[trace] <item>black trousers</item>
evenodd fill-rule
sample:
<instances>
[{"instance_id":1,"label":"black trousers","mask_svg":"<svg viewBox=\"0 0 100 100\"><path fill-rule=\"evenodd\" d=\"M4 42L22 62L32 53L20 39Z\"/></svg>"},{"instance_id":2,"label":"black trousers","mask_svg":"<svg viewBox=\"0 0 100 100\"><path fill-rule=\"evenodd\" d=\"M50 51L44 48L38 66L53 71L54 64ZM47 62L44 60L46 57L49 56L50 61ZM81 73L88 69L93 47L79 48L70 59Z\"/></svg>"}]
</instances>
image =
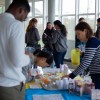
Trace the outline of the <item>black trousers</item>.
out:
<instances>
[{"instance_id":1,"label":"black trousers","mask_svg":"<svg viewBox=\"0 0 100 100\"><path fill-rule=\"evenodd\" d=\"M95 87L96 89L100 89L100 74L93 74L89 75L91 76L93 83L95 83Z\"/></svg>"}]
</instances>

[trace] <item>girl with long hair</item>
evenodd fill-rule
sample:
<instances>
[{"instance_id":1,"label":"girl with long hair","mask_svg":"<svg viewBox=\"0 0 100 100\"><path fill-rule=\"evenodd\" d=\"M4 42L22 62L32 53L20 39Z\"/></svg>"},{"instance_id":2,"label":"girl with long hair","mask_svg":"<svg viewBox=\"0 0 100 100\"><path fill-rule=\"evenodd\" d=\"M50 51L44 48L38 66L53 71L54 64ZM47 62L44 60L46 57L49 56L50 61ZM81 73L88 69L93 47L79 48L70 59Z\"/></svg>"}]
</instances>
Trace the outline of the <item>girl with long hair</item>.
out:
<instances>
[{"instance_id":1,"label":"girl with long hair","mask_svg":"<svg viewBox=\"0 0 100 100\"><path fill-rule=\"evenodd\" d=\"M25 41L27 45L27 47L33 47L35 50L38 49L39 45L38 44L39 39L40 41L40 37L37 27L36 29L37 25L37 21L38 23L37 19L34 18L30 20L29 23L29 24L26 30L26 35L25 40L27 41Z\"/></svg>"}]
</instances>

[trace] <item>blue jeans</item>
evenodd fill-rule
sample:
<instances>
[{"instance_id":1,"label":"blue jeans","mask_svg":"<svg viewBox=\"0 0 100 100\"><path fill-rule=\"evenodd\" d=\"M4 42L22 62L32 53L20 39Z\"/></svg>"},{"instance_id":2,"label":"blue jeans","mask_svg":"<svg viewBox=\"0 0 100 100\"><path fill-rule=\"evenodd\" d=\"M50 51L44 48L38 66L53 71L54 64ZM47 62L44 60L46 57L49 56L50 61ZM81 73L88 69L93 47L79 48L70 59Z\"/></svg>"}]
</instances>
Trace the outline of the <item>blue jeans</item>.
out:
<instances>
[{"instance_id":1,"label":"blue jeans","mask_svg":"<svg viewBox=\"0 0 100 100\"><path fill-rule=\"evenodd\" d=\"M55 63L57 68L60 68L60 64L63 64L64 59L66 52L67 51L63 52L55 52L54 50L53 54Z\"/></svg>"}]
</instances>

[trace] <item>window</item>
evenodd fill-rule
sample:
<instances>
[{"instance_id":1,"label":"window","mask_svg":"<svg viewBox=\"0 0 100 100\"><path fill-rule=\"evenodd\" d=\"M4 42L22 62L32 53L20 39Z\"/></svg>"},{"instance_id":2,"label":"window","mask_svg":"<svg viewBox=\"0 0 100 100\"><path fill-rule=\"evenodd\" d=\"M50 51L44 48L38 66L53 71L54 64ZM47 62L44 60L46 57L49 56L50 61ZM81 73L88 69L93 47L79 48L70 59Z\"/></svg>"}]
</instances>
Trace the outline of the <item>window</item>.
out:
<instances>
[{"instance_id":1,"label":"window","mask_svg":"<svg viewBox=\"0 0 100 100\"><path fill-rule=\"evenodd\" d=\"M59 20L59 17L55 17L55 20Z\"/></svg>"},{"instance_id":2,"label":"window","mask_svg":"<svg viewBox=\"0 0 100 100\"><path fill-rule=\"evenodd\" d=\"M95 13L95 0L79 0L79 12L80 14L87 13Z\"/></svg>"},{"instance_id":3,"label":"window","mask_svg":"<svg viewBox=\"0 0 100 100\"><path fill-rule=\"evenodd\" d=\"M75 0L63 0L62 7L62 13L63 15L70 14L75 14Z\"/></svg>"},{"instance_id":4,"label":"window","mask_svg":"<svg viewBox=\"0 0 100 100\"><path fill-rule=\"evenodd\" d=\"M5 12L5 6L3 6L2 9L3 12Z\"/></svg>"},{"instance_id":5,"label":"window","mask_svg":"<svg viewBox=\"0 0 100 100\"><path fill-rule=\"evenodd\" d=\"M38 21L37 28L39 32L39 34L41 38L41 41L40 39L39 43L41 46L42 48L44 46L42 40L42 35L44 31L43 26L43 18L36 18Z\"/></svg>"},{"instance_id":6,"label":"window","mask_svg":"<svg viewBox=\"0 0 100 100\"><path fill-rule=\"evenodd\" d=\"M43 27L43 18L35 18L38 20L37 27L39 31L40 36L42 36L44 30Z\"/></svg>"},{"instance_id":7,"label":"window","mask_svg":"<svg viewBox=\"0 0 100 100\"><path fill-rule=\"evenodd\" d=\"M5 0L0 0L0 13L3 13L5 10Z\"/></svg>"},{"instance_id":8,"label":"window","mask_svg":"<svg viewBox=\"0 0 100 100\"><path fill-rule=\"evenodd\" d=\"M0 13L2 13L2 7L0 7Z\"/></svg>"},{"instance_id":9,"label":"window","mask_svg":"<svg viewBox=\"0 0 100 100\"><path fill-rule=\"evenodd\" d=\"M3 13L5 11L5 7L4 6L0 6L0 13Z\"/></svg>"},{"instance_id":10,"label":"window","mask_svg":"<svg viewBox=\"0 0 100 100\"><path fill-rule=\"evenodd\" d=\"M32 17L32 2L29 2L30 8L30 14L29 12L28 17Z\"/></svg>"},{"instance_id":11,"label":"window","mask_svg":"<svg viewBox=\"0 0 100 100\"><path fill-rule=\"evenodd\" d=\"M35 4L35 16L43 16L43 1L36 1Z\"/></svg>"},{"instance_id":12,"label":"window","mask_svg":"<svg viewBox=\"0 0 100 100\"><path fill-rule=\"evenodd\" d=\"M99 14L100 12L100 0L99 1Z\"/></svg>"},{"instance_id":13,"label":"window","mask_svg":"<svg viewBox=\"0 0 100 100\"><path fill-rule=\"evenodd\" d=\"M35 17L38 21L38 23L37 27L39 31L39 33L42 37L43 31L43 1L35 1Z\"/></svg>"},{"instance_id":14,"label":"window","mask_svg":"<svg viewBox=\"0 0 100 100\"><path fill-rule=\"evenodd\" d=\"M29 22L31 19L32 18L27 18L27 20L23 22L25 30L25 33L28 26Z\"/></svg>"},{"instance_id":15,"label":"window","mask_svg":"<svg viewBox=\"0 0 100 100\"><path fill-rule=\"evenodd\" d=\"M59 10L58 12L59 9L58 6L59 8L59 0L55 0L55 15L58 15Z\"/></svg>"},{"instance_id":16,"label":"window","mask_svg":"<svg viewBox=\"0 0 100 100\"><path fill-rule=\"evenodd\" d=\"M75 30L74 32L75 24L75 16L67 16L65 17L66 16L62 17L62 21L65 26L66 26L68 33L67 38L68 36L68 40L75 40Z\"/></svg>"},{"instance_id":17,"label":"window","mask_svg":"<svg viewBox=\"0 0 100 100\"><path fill-rule=\"evenodd\" d=\"M79 17L84 17L87 23L89 23L89 24L95 33L94 26L95 28L95 22L96 24L95 19L95 15L83 15L85 16L81 16Z\"/></svg>"}]
</instances>

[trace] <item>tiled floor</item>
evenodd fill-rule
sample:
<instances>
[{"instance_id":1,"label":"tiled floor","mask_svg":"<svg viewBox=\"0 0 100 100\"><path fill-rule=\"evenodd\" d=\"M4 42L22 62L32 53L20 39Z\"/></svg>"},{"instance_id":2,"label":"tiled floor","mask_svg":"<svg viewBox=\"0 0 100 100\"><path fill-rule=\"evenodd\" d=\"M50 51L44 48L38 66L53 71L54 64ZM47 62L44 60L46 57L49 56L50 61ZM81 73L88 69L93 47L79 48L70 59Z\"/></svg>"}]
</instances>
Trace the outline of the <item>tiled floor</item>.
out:
<instances>
[{"instance_id":1,"label":"tiled floor","mask_svg":"<svg viewBox=\"0 0 100 100\"><path fill-rule=\"evenodd\" d=\"M70 69L76 69L77 67L76 66L72 66L71 62L64 61L65 65L66 63Z\"/></svg>"}]
</instances>

